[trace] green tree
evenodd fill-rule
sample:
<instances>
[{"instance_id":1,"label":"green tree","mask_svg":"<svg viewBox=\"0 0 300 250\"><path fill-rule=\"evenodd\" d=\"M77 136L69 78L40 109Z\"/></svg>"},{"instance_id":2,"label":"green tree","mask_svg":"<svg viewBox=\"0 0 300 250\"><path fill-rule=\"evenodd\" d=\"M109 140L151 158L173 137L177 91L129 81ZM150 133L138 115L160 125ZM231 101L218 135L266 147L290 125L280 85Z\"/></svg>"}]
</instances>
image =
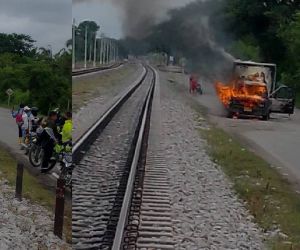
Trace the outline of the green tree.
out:
<instances>
[{"instance_id":1,"label":"green tree","mask_svg":"<svg viewBox=\"0 0 300 250\"><path fill-rule=\"evenodd\" d=\"M29 36L24 34L14 34L16 33L10 34L0 33L0 53L13 53L24 56L31 56L35 54L34 40Z\"/></svg>"},{"instance_id":2,"label":"green tree","mask_svg":"<svg viewBox=\"0 0 300 250\"><path fill-rule=\"evenodd\" d=\"M71 108L71 88L72 84L71 75L71 52L63 49L52 57L47 49L43 49L38 50L32 45L29 50L31 52L26 55L17 51L11 51L11 49L6 49L4 53L0 53L0 103L6 103L7 97L5 92L8 88L12 88L14 90L14 94L12 97L12 103L16 105L20 104L21 102L31 106L37 106L45 115L49 110L50 108L59 107L62 109L67 109L68 103ZM7 35L0 38L0 44L6 42ZM30 37L27 38L32 41Z\"/></svg>"},{"instance_id":3,"label":"green tree","mask_svg":"<svg viewBox=\"0 0 300 250\"><path fill-rule=\"evenodd\" d=\"M85 46L85 32L87 29L87 45L88 43L87 52L88 58L90 61L92 57L92 53L94 45L94 41L96 32L100 29L100 25L99 27L96 22L92 21L82 21L76 28L76 60L81 62L84 58ZM69 46L71 41L69 41L68 44Z\"/></svg>"}]
</instances>

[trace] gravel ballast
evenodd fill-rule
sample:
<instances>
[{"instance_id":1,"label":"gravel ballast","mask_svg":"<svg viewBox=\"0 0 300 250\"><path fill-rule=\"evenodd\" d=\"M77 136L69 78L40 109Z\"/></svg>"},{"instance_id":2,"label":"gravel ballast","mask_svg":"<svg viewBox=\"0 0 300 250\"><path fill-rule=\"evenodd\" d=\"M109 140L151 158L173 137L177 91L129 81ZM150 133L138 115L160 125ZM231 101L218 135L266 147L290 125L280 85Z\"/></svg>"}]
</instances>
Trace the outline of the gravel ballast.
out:
<instances>
[{"instance_id":1,"label":"gravel ballast","mask_svg":"<svg viewBox=\"0 0 300 250\"><path fill-rule=\"evenodd\" d=\"M9 186L7 181L3 179L0 179L0 250L23 250L32 249L30 250L51 249L55 250L62 249L72 249L68 244L61 240L53 234L53 215L48 212L45 208L35 204L24 198L21 202L14 198L14 190Z\"/></svg>"},{"instance_id":2,"label":"gravel ballast","mask_svg":"<svg viewBox=\"0 0 300 250\"><path fill-rule=\"evenodd\" d=\"M201 126L204 129L209 129L209 125L204 120L200 118L201 124L196 121L199 117L188 104L186 104L181 96L174 93L166 81L161 81L161 89L162 119L164 139L164 147L167 163L169 167L169 174L171 189L171 201L173 210L172 213L174 221L174 235L176 243L176 249L249 249L264 249L263 240L263 234L253 221L253 218L246 209L242 201L238 199L230 182L218 165L211 160L206 151L206 141L201 138L198 130Z\"/></svg>"}]
</instances>

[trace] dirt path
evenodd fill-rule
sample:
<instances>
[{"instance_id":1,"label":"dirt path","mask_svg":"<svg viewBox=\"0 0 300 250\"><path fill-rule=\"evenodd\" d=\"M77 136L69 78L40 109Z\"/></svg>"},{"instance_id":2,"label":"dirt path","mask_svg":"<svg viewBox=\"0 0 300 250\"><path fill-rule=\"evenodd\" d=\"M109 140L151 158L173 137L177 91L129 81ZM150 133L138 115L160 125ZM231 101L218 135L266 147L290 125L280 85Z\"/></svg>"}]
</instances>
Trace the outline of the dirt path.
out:
<instances>
[{"instance_id":1,"label":"dirt path","mask_svg":"<svg viewBox=\"0 0 300 250\"><path fill-rule=\"evenodd\" d=\"M298 108L295 114L289 118L287 115L273 114L272 113L270 121L262 121L254 119L229 119L225 117L225 111L223 107L220 103L217 97L212 83L204 81L202 81L204 93L203 96L196 95L191 97L207 109L211 121L219 127L230 133L235 135L240 138L242 142L248 146L253 151L262 157L271 164L275 166L298 188L300 188L300 168L298 152L300 147L300 111ZM161 73L162 77L166 78L169 82L173 82L175 88L190 98L188 91L188 76L181 74Z\"/></svg>"}]
</instances>

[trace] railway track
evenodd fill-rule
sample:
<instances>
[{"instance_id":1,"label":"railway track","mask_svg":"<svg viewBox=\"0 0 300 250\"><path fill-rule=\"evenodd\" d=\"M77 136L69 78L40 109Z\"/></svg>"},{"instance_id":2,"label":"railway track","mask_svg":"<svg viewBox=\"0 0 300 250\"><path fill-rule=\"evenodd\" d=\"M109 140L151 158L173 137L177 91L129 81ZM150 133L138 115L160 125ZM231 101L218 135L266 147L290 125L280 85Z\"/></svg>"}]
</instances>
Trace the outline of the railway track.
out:
<instances>
[{"instance_id":1,"label":"railway track","mask_svg":"<svg viewBox=\"0 0 300 250\"><path fill-rule=\"evenodd\" d=\"M149 171L145 171L148 143L148 137L150 129L152 102L154 94L156 79L156 73L148 66L142 80L128 90L99 120L86 134L82 136L74 146L73 157L76 167L74 171L73 198L73 249L106 249L137 248L158 244L168 250L172 244L171 233L172 235L171 221L168 210L169 205L167 191L166 176L162 175L164 171L162 166L154 166ZM156 230L158 224L162 225ZM157 220L162 219L162 224Z\"/></svg>"},{"instance_id":2,"label":"railway track","mask_svg":"<svg viewBox=\"0 0 300 250\"><path fill-rule=\"evenodd\" d=\"M94 68L85 69L81 70L72 71L72 77L74 77L88 74L98 72L110 70L115 69L121 66L122 65L123 65L122 63L118 63L116 64L105 66Z\"/></svg>"}]
</instances>

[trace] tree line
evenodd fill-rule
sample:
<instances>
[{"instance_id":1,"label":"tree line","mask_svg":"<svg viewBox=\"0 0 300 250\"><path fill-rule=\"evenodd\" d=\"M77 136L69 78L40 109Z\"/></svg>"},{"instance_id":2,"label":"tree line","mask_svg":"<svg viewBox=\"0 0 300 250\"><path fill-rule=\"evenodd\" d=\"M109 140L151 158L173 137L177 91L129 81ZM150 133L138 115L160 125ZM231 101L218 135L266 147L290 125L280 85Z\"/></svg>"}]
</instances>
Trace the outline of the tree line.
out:
<instances>
[{"instance_id":1,"label":"tree line","mask_svg":"<svg viewBox=\"0 0 300 250\"><path fill-rule=\"evenodd\" d=\"M81 22L77 25L73 26L75 38L75 61L78 62L83 62L85 57L85 43L86 41L87 46L86 51L87 49L87 59L88 63L89 63L93 62L94 58L94 48L96 44L96 56L95 58L98 63L100 60L100 53L101 39L105 38L104 34L100 34L100 37L97 36L98 31L99 33L100 27L95 21L90 21L88 20L86 21ZM108 39L113 42L115 44L117 44L117 40L110 38ZM72 44L72 39L71 39L67 41L67 44L71 46ZM87 41L84 40L87 36ZM96 42L95 44L95 40L96 38Z\"/></svg>"},{"instance_id":2,"label":"tree line","mask_svg":"<svg viewBox=\"0 0 300 250\"><path fill-rule=\"evenodd\" d=\"M43 114L47 114L50 109L59 107L64 110L71 106L71 86L72 81L71 76L71 51L63 49L53 56L50 49L36 47L35 42L30 36L23 34L10 34L0 33L0 104L7 104L7 98L6 90L11 88L14 92L11 100L11 104L16 106L22 103L31 106L37 106Z\"/></svg>"}]
</instances>

